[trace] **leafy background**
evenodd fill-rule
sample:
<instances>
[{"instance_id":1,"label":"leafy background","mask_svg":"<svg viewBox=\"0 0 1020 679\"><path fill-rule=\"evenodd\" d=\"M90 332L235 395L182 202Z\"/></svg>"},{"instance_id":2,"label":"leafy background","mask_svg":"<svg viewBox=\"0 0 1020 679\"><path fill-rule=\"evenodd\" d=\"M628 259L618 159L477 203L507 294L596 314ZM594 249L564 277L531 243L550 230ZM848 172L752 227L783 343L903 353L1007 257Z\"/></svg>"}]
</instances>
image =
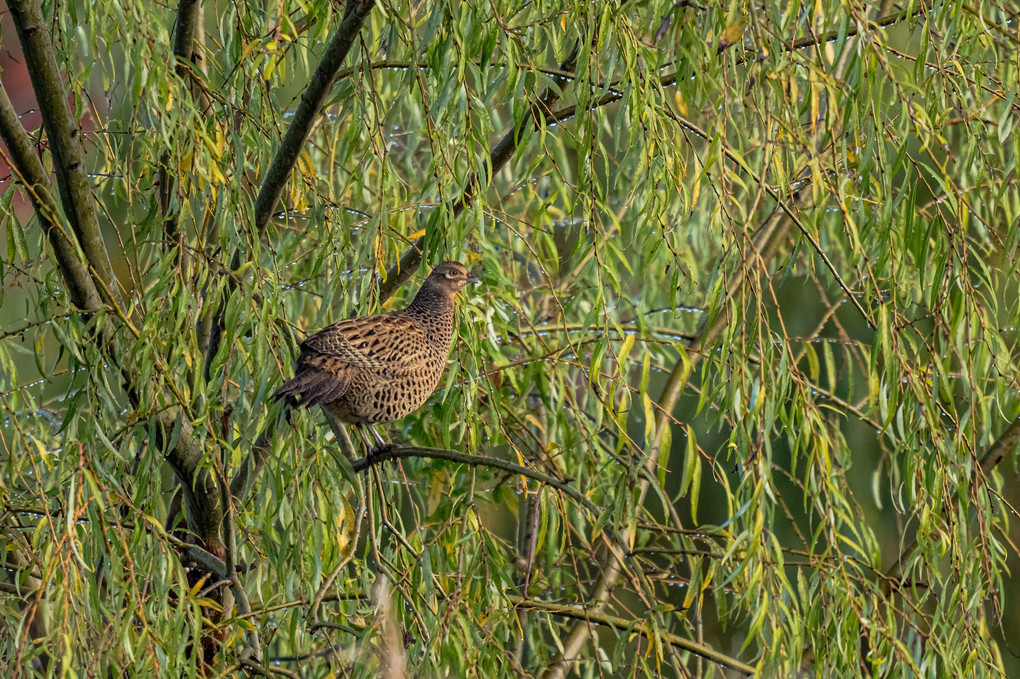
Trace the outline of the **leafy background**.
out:
<instances>
[{"instance_id":1,"label":"leafy background","mask_svg":"<svg viewBox=\"0 0 1020 679\"><path fill-rule=\"evenodd\" d=\"M60 81L32 79L35 91L66 97L85 152L88 188L46 215L14 173L5 180L0 315L0 560L0 665L23 676L265 673L298 676L629 676L830 675L991 676L1018 672L1017 565L1018 342L1017 13L1008 3L745 3L377 2L182 3L178 6L102 0L41 5ZM268 397L288 374L300 339L335 319L403 306L430 264L463 260L484 283L463 294L457 338L442 385L424 408L392 426L393 458L369 460L340 444L317 410L283 418ZM75 299L47 218L86 262L102 303L87 308ZM47 172L68 173L51 151L78 142L24 122ZM110 275L72 215L91 203ZM302 119L306 87L328 65L323 106ZM3 49L31 52L5 20ZM347 34L350 52L329 63L332 45ZM285 136L308 123L306 141Z\"/></svg>"}]
</instances>

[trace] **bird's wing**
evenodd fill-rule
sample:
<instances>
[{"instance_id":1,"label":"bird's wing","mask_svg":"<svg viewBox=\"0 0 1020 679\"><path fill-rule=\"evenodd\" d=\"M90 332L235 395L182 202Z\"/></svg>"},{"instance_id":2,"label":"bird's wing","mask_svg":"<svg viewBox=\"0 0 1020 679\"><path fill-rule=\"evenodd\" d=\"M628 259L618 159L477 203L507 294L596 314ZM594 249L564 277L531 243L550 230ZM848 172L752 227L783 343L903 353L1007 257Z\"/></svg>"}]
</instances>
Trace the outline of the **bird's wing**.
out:
<instances>
[{"instance_id":1,"label":"bird's wing","mask_svg":"<svg viewBox=\"0 0 1020 679\"><path fill-rule=\"evenodd\" d=\"M389 313L372 316L347 319L329 326L306 339L301 345L302 357L311 359L313 354L338 360L351 366L365 368L394 368L415 363L425 359L426 344L424 334L419 326L402 314Z\"/></svg>"}]
</instances>

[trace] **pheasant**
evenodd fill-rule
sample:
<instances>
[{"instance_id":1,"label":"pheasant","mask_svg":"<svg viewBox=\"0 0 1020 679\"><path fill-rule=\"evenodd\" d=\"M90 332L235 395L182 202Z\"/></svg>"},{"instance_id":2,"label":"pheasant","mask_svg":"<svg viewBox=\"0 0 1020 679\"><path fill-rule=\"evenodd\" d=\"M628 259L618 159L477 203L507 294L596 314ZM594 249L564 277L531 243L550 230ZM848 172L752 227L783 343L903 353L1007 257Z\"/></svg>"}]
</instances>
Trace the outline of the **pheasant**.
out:
<instances>
[{"instance_id":1,"label":"pheasant","mask_svg":"<svg viewBox=\"0 0 1020 679\"><path fill-rule=\"evenodd\" d=\"M373 425L396 421L418 409L434 391L442 375L451 346L457 293L469 284L479 282L461 263L449 261L438 265L425 280L412 302L405 309L369 316L349 318L331 325L309 337L301 344L295 377L285 382L274 395L274 399L286 398L291 406L320 406L339 421L356 426L370 455L388 447ZM366 427L378 445L373 446L366 435Z\"/></svg>"}]
</instances>

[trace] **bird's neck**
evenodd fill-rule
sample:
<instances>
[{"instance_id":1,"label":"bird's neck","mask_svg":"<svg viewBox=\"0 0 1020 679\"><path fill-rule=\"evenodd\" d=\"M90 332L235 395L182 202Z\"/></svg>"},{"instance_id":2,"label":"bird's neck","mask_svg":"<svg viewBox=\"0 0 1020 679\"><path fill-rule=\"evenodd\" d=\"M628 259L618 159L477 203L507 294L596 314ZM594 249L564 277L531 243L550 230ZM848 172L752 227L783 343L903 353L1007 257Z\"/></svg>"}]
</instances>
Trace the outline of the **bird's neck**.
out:
<instances>
[{"instance_id":1,"label":"bird's neck","mask_svg":"<svg viewBox=\"0 0 1020 679\"><path fill-rule=\"evenodd\" d=\"M407 314L427 326L434 326L438 329L444 329L449 326L452 330L452 318L455 307L455 297L446 291L430 285L426 283L418 292L414 299L406 310Z\"/></svg>"}]
</instances>

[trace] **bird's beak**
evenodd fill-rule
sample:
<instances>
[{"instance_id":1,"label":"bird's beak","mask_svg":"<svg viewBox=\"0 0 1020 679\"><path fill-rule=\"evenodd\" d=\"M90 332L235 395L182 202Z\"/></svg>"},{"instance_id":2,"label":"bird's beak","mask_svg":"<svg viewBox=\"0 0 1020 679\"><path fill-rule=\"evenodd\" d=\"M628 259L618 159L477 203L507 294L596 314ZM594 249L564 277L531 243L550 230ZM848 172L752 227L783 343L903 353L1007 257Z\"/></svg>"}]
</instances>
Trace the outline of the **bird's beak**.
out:
<instances>
[{"instance_id":1,"label":"bird's beak","mask_svg":"<svg viewBox=\"0 0 1020 679\"><path fill-rule=\"evenodd\" d=\"M472 284L476 284L481 283L479 279L473 275L469 274L467 278L467 283Z\"/></svg>"}]
</instances>

